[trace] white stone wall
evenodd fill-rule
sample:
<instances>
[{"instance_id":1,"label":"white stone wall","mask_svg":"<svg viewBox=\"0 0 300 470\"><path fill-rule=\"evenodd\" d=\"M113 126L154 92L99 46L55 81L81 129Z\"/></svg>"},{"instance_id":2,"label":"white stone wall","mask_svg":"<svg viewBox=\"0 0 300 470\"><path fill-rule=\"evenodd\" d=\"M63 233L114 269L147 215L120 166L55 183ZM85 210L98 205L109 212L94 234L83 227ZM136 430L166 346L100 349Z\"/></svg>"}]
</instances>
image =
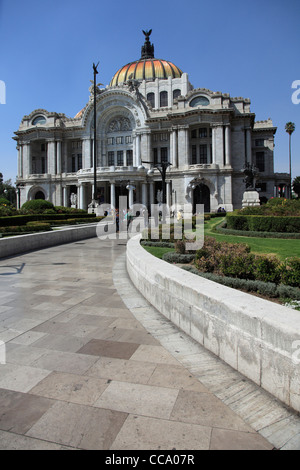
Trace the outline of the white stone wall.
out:
<instances>
[{"instance_id":1,"label":"white stone wall","mask_svg":"<svg viewBox=\"0 0 300 470\"><path fill-rule=\"evenodd\" d=\"M247 377L295 410L300 412L300 357L295 354L300 338L300 317L298 312L260 298L231 289L187 272L152 256L141 247L138 235L127 243L127 270L132 281L136 287L154 307L195 340Z\"/></svg>"}]
</instances>

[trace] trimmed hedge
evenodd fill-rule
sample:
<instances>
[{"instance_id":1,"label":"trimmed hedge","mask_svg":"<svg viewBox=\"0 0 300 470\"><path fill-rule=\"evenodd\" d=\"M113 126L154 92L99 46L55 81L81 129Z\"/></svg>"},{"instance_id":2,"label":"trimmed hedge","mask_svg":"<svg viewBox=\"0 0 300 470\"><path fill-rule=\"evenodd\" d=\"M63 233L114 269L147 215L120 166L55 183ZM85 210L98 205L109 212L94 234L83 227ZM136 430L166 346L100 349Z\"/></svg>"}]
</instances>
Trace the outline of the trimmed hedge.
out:
<instances>
[{"instance_id":1,"label":"trimmed hedge","mask_svg":"<svg viewBox=\"0 0 300 470\"><path fill-rule=\"evenodd\" d=\"M25 233L34 232L47 231L51 231L52 229L50 224L48 223L34 223L32 222L27 225L17 226L10 226L0 227L0 234L10 234Z\"/></svg>"},{"instance_id":2,"label":"trimmed hedge","mask_svg":"<svg viewBox=\"0 0 300 470\"><path fill-rule=\"evenodd\" d=\"M227 226L226 222L224 222L214 228L214 230L218 232L226 235L245 236L249 237L266 238L292 239L300 239L300 233L294 233L272 232L263 232L253 231L239 230L231 229L227 228Z\"/></svg>"},{"instance_id":3,"label":"trimmed hedge","mask_svg":"<svg viewBox=\"0 0 300 470\"><path fill-rule=\"evenodd\" d=\"M235 213L231 213L226 216L227 225L229 229L247 231L270 232L300 233L300 216L272 216L250 215L240 215Z\"/></svg>"},{"instance_id":4,"label":"trimmed hedge","mask_svg":"<svg viewBox=\"0 0 300 470\"><path fill-rule=\"evenodd\" d=\"M195 254L184 254L173 252L167 252L169 253L165 253L162 257L163 260L170 263L183 264L187 263L187 264L194 260L195 256Z\"/></svg>"},{"instance_id":5,"label":"trimmed hedge","mask_svg":"<svg viewBox=\"0 0 300 470\"><path fill-rule=\"evenodd\" d=\"M210 273L201 272L192 266L183 266L182 268L192 273L210 280L232 288L239 289L249 292L255 292L259 294L268 296L269 297L286 299L284 298L291 298L295 300L300 300L300 289L296 287L293 287L285 285L276 285L275 283L251 280L248 280L236 278L226 277Z\"/></svg>"},{"instance_id":6,"label":"trimmed hedge","mask_svg":"<svg viewBox=\"0 0 300 470\"><path fill-rule=\"evenodd\" d=\"M31 221L43 221L51 223L55 218L55 223L60 223L65 220L70 219L70 216L77 219L87 219L96 218L96 214L79 213L73 214L68 213L64 214L60 214L54 213L56 214L35 214L19 215L4 217L0 217L0 226L5 227L3 226L18 225L25 225Z\"/></svg>"}]
</instances>

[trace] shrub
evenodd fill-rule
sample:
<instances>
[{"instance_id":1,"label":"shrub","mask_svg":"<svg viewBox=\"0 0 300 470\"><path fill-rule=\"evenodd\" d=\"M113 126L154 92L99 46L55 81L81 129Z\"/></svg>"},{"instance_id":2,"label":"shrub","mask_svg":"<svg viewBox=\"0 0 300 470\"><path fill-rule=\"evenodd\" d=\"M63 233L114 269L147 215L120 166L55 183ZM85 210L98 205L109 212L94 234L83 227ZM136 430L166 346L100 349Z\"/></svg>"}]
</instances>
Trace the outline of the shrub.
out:
<instances>
[{"instance_id":1,"label":"shrub","mask_svg":"<svg viewBox=\"0 0 300 470\"><path fill-rule=\"evenodd\" d=\"M267 282L271 282L279 285L281 278L281 271L280 273L281 264L279 260L275 257L267 256L259 255L261 256L255 256L254 265L254 269L255 279L260 281Z\"/></svg>"},{"instance_id":2,"label":"shrub","mask_svg":"<svg viewBox=\"0 0 300 470\"><path fill-rule=\"evenodd\" d=\"M7 199L4 197L0 197L0 206L2 205L7 206L11 206L11 202Z\"/></svg>"},{"instance_id":3,"label":"shrub","mask_svg":"<svg viewBox=\"0 0 300 470\"><path fill-rule=\"evenodd\" d=\"M32 200L25 202L20 210L21 215L22 214L27 214L34 213L39 214L43 213L47 210L51 209L54 210L54 205L50 202L45 200L39 199L35 199L37 200Z\"/></svg>"},{"instance_id":4,"label":"shrub","mask_svg":"<svg viewBox=\"0 0 300 470\"><path fill-rule=\"evenodd\" d=\"M294 287L300 287L300 258L287 258L284 262L281 267L281 282L286 285Z\"/></svg>"},{"instance_id":5,"label":"shrub","mask_svg":"<svg viewBox=\"0 0 300 470\"><path fill-rule=\"evenodd\" d=\"M173 252L169 252L164 254L163 253L162 259L170 263L178 263L180 264L189 263L194 260L195 254L185 254Z\"/></svg>"},{"instance_id":6,"label":"shrub","mask_svg":"<svg viewBox=\"0 0 300 470\"><path fill-rule=\"evenodd\" d=\"M226 219L228 228L237 230L248 231L270 232L299 233L300 231L300 216L277 216L247 215L229 214Z\"/></svg>"},{"instance_id":7,"label":"shrub","mask_svg":"<svg viewBox=\"0 0 300 470\"><path fill-rule=\"evenodd\" d=\"M186 247L185 242L184 240L176 240L175 243L175 249L176 253L185 254Z\"/></svg>"}]
</instances>

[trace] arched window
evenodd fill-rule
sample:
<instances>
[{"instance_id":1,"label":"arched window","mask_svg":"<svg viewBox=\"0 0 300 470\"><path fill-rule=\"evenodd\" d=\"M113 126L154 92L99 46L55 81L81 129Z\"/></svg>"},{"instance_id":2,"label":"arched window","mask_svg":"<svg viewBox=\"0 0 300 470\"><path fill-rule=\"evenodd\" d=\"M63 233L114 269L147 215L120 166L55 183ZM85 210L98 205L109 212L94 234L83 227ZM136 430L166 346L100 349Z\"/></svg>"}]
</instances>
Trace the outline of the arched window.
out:
<instances>
[{"instance_id":1,"label":"arched window","mask_svg":"<svg viewBox=\"0 0 300 470\"><path fill-rule=\"evenodd\" d=\"M167 91L163 91L161 92L160 93L160 107L167 107L168 105L168 93Z\"/></svg>"},{"instance_id":2,"label":"arched window","mask_svg":"<svg viewBox=\"0 0 300 470\"><path fill-rule=\"evenodd\" d=\"M155 95L152 91L151 93L148 93L147 96L147 102L148 100L152 108L155 108Z\"/></svg>"},{"instance_id":3,"label":"arched window","mask_svg":"<svg viewBox=\"0 0 300 470\"><path fill-rule=\"evenodd\" d=\"M202 96L199 96L195 98L190 102L190 107L196 107L200 105L203 106L207 106L209 105L209 101L206 97Z\"/></svg>"},{"instance_id":4,"label":"arched window","mask_svg":"<svg viewBox=\"0 0 300 470\"><path fill-rule=\"evenodd\" d=\"M173 92L173 103L174 101L174 100L178 98L180 95L181 97L181 90L179 89L175 89Z\"/></svg>"},{"instance_id":5,"label":"arched window","mask_svg":"<svg viewBox=\"0 0 300 470\"><path fill-rule=\"evenodd\" d=\"M32 122L32 125L43 124L47 123L46 122L46 118L44 116L40 115L41 116L37 116Z\"/></svg>"},{"instance_id":6,"label":"arched window","mask_svg":"<svg viewBox=\"0 0 300 470\"><path fill-rule=\"evenodd\" d=\"M34 197L35 200L39 199L40 200L45 200L45 194L41 191L37 191Z\"/></svg>"}]
</instances>

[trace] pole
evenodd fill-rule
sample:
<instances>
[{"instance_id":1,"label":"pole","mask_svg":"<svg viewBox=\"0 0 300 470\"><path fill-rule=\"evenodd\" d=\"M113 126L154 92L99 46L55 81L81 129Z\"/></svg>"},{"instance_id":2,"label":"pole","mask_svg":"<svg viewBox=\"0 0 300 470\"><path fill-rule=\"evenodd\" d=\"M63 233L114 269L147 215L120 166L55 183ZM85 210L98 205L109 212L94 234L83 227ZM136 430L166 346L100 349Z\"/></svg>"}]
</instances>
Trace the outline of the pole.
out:
<instances>
[{"instance_id":1,"label":"pole","mask_svg":"<svg viewBox=\"0 0 300 470\"><path fill-rule=\"evenodd\" d=\"M98 73L97 69L99 62L97 65L93 64L94 76L94 195L93 199L96 204L97 196L97 151L96 122L96 76Z\"/></svg>"},{"instance_id":2,"label":"pole","mask_svg":"<svg viewBox=\"0 0 300 470\"><path fill-rule=\"evenodd\" d=\"M292 199L292 178L291 161L291 133L289 133L289 170L290 186L290 191L289 198Z\"/></svg>"}]
</instances>

